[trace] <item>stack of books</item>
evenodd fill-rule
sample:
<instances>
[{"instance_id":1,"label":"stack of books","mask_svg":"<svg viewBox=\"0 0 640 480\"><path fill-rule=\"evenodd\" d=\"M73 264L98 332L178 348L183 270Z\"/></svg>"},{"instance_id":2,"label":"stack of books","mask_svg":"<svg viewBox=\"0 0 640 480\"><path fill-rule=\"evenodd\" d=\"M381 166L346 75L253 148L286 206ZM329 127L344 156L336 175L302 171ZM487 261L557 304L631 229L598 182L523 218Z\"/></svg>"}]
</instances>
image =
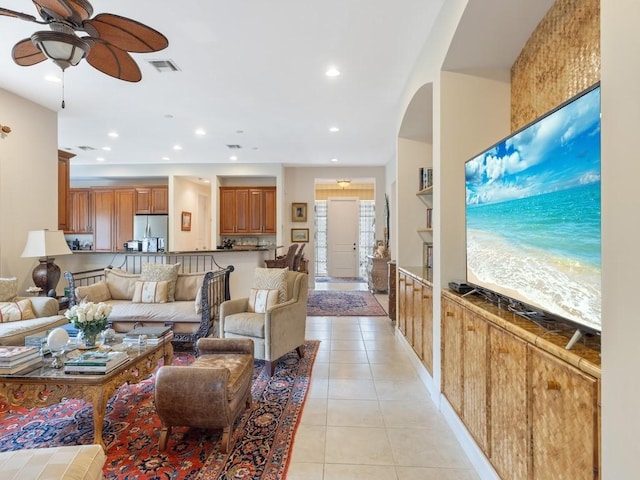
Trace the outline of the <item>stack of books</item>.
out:
<instances>
[{"instance_id":1,"label":"stack of books","mask_svg":"<svg viewBox=\"0 0 640 480\"><path fill-rule=\"evenodd\" d=\"M6 375L27 373L41 366L42 362L42 358L40 352L40 348L36 346L4 346L0 348L0 375Z\"/></svg>"},{"instance_id":2,"label":"stack of books","mask_svg":"<svg viewBox=\"0 0 640 480\"><path fill-rule=\"evenodd\" d=\"M92 374L94 375L107 374L128 360L128 355L124 352L117 351L113 352L109 352L89 351L64 361L64 372L70 374Z\"/></svg>"},{"instance_id":3,"label":"stack of books","mask_svg":"<svg viewBox=\"0 0 640 480\"><path fill-rule=\"evenodd\" d=\"M157 345L166 341L170 341L173 337L173 332L170 327L154 327L137 327L127 333L124 338L123 343L131 345L140 345L141 337L145 340L145 344L150 346Z\"/></svg>"}]
</instances>

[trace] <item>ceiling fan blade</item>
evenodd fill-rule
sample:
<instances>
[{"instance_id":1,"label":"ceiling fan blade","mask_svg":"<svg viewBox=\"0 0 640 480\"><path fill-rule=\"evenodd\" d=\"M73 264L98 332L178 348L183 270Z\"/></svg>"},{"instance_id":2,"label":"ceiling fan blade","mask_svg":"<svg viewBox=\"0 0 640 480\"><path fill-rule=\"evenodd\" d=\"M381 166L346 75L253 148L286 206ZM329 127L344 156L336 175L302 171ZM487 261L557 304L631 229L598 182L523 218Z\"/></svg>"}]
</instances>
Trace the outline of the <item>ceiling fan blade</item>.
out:
<instances>
[{"instance_id":1,"label":"ceiling fan blade","mask_svg":"<svg viewBox=\"0 0 640 480\"><path fill-rule=\"evenodd\" d=\"M168 47L168 40L164 35L150 27L131 19L112 14L99 14L94 18L83 23L83 28L91 36L100 39L128 52L145 53L158 51Z\"/></svg>"},{"instance_id":2,"label":"ceiling fan blade","mask_svg":"<svg viewBox=\"0 0 640 480\"><path fill-rule=\"evenodd\" d=\"M141 80L142 76L139 67L129 53L117 47L99 39L85 37L82 39L89 42L92 46L86 59L88 63L98 70L115 78L131 82L137 82Z\"/></svg>"},{"instance_id":3,"label":"ceiling fan blade","mask_svg":"<svg viewBox=\"0 0 640 480\"><path fill-rule=\"evenodd\" d=\"M82 22L90 18L93 13L93 8L87 0L32 0L41 16L46 20L49 18L63 19L77 26L81 26Z\"/></svg>"},{"instance_id":4,"label":"ceiling fan blade","mask_svg":"<svg viewBox=\"0 0 640 480\"><path fill-rule=\"evenodd\" d=\"M33 44L30 38L22 40L15 45L12 50L12 56L16 64L23 66L31 66L46 60L47 58L40 50L40 49Z\"/></svg>"},{"instance_id":5,"label":"ceiling fan blade","mask_svg":"<svg viewBox=\"0 0 640 480\"><path fill-rule=\"evenodd\" d=\"M37 20L34 16L19 12L7 9L0 7L0 15L12 17L27 21L37 22Z\"/></svg>"}]
</instances>

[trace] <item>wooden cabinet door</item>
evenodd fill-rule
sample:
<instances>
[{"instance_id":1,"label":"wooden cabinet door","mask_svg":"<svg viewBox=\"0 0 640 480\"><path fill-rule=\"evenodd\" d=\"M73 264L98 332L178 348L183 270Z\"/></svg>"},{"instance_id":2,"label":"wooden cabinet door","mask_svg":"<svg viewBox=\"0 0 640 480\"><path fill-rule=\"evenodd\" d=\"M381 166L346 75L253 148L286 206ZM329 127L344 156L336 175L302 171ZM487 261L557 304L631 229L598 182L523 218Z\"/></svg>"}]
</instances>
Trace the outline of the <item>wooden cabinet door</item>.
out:
<instances>
[{"instance_id":1,"label":"wooden cabinet door","mask_svg":"<svg viewBox=\"0 0 640 480\"><path fill-rule=\"evenodd\" d=\"M146 215L151 213L151 188L145 187L139 187L135 189L136 194L135 198L136 212L138 214Z\"/></svg>"},{"instance_id":2,"label":"wooden cabinet door","mask_svg":"<svg viewBox=\"0 0 640 480\"><path fill-rule=\"evenodd\" d=\"M133 239L133 223L135 211L135 189L119 189L115 190L114 209L114 251L123 250L125 242Z\"/></svg>"},{"instance_id":3,"label":"wooden cabinet door","mask_svg":"<svg viewBox=\"0 0 640 480\"><path fill-rule=\"evenodd\" d=\"M221 187L220 190L220 234L235 234L236 216L236 197L235 190Z\"/></svg>"},{"instance_id":4,"label":"wooden cabinet door","mask_svg":"<svg viewBox=\"0 0 640 480\"><path fill-rule=\"evenodd\" d=\"M85 234L93 232L92 223L92 193L90 189L71 189L69 193L69 200L70 222L69 229L70 233L74 233Z\"/></svg>"},{"instance_id":5,"label":"wooden cabinet door","mask_svg":"<svg viewBox=\"0 0 640 480\"><path fill-rule=\"evenodd\" d=\"M63 151L58 151L58 230L68 231L70 227L69 207L68 198L70 186L70 159L76 155Z\"/></svg>"},{"instance_id":6,"label":"wooden cabinet door","mask_svg":"<svg viewBox=\"0 0 640 480\"><path fill-rule=\"evenodd\" d=\"M249 189L248 192L249 214L248 223L248 233L262 233L263 225L263 213L264 209L263 204L263 193L261 189Z\"/></svg>"},{"instance_id":7,"label":"wooden cabinet door","mask_svg":"<svg viewBox=\"0 0 640 480\"><path fill-rule=\"evenodd\" d=\"M597 408L597 383L596 379L567 364L535 347L529 346L531 396L530 394L532 452L531 477L536 480L568 479L575 480L592 480L598 477L597 451L598 447Z\"/></svg>"},{"instance_id":8,"label":"wooden cabinet door","mask_svg":"<svg viewBox=\"0 0 640 480\"><path fill-rule=\"evenodd\" d=\"M93 217L94 239L95 251L112 251L113 247L114 217L114 190L95 190L93 194Z\"/></svg>"},{"instance_id":9,"label":"wooden cabinet door","mask_svg":"<svg viewBox=\"0 0 640 480\"><path fill-rule=\"evenodd\" d=\"M461 418L463 414L463 336L462 332L463 324L463 307L457 303L443 297L442 302L441 329L442 367L442 391L452 407Z\"/></svg>"},{"instance_id":10,"label":"wooden cabinet door","mask_svg":"<svg viewBox=\"0 0 640 480\"><path fill-rule=\"evenodd\" d=\"M487 391L488 385L488 324L486 320L467 309L463 309L463 365L462 369L463 387L463 420L467 428L483 451L487 451L488 399Z\"/></svg>"},{"instance_id":11,"label":"wooden cabinet door","mask_svg":"<svg viewBox=\"0 0 640 480\"><path fill-rule=\"evenodd\" d=\"M413 290L415 281L413 277L408 276L405 280L405 293L406 297L405 300L406 308L405 312L406 316L405 332L405 336L410 345L413 345L414 312Z\"/></svg>"},{"instance_id":12,"label":"wooden cabinet door","mask_svg":"<svg viewBox=\"0 0 640 480\"><path fill-rule=\"evenodd\" d=\"M412 317L413 331L413 338L412 345L415 352L420 360L423 361L423 320L422 315L423 311L422 307L423 297L423 287L422 283L418 281L414 281L412 298L413 304L413 313Z\"/></svg>"},{"instance_id":13,"label":"wooden cabinet door","mask_svg":"<svg viewBox=\"0 0 640 480\"><path fill-rule=\"evenodd\" d=\"M426 284L422 286L422 300L421 304L422 312L422 345L423 357L422 362L429 373L433 376L433 294L433 287Z\"/></svg>"},{"instance_id":14,"label":"wooden cabinet door","mask_svg":"<svg viewBox=\"0 0 640 480\"><path fill-rule=\"evenodd\" d=\"M235 233L240 234L246 234L250 232L250 219L249 196L249 189L238 189L236 192L236 216Z\"/></svg>"},{"instance_id":15,"label":"wooden cabinet door","mask_svg":"<svg viewBox=\"0 0 640 480\"><path fill-rule=\"evenodd\" d=\"M407 276L403 271L398 271L398 277L397 296L398 302L397 323L397 327L400 332L405 336L406 328L406 312L407 308L406 301L406 282Z\"/></svg>"},{"instance_id":16,"label":"wooden cabinet door","mask_svg":"<svg viewBox=\"0 0 640 480\"><path fill-rule=\"evenodd\" d=\"M525 480L529 478L530 437L528 433L527 356L527 344L513 335L495 326L490 326L488 331L489 341L489 397L491 425L486 453L501 478L517 480Z\"/></svg>"},{"instance_id":17,"label":"wooden cabinet door","mask_svg":"<svg viewBox=\"0 0 640 480\"><path fill-rule=\"evenodd\" d=\"M263 227L263 233L268 234L276 234L276 223L277 219L276 200L276 188L265 188L263 191L263 204L264 208Z\"/></svg>"},{"instance_id":18,"label":"wooden cabinet door","mask_svg":"<svg viewBox=\"0 0 640 480\"><path fill-rule=\"evenodd\" d=\"M151 190L151 213L156 214L168 214L168 187L153 187Z\"/></svg>"}]
</instances>

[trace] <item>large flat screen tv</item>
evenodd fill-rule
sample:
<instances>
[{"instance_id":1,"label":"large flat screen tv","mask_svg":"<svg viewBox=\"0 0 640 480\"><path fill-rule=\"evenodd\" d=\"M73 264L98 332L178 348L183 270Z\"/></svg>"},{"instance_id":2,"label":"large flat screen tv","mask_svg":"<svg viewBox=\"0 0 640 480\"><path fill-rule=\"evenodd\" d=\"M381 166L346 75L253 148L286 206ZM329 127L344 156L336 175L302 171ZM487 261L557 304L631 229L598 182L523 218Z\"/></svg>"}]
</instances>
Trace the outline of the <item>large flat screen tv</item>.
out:
<instances>
[{"instance_id":1,"label":"large flat screen tv","mask_svg":"<svg viewBox=\"0 0 640 480\"><path fill-rule=\"evenodd\" d=\"M601 332L601 209L600 86L595 85L542 117L469 160L465 164L466 190L466 258L468 283L507 298L516 311L521 308L525 314L548 316L553 320L566 320L584 331Z\"/></svg>"}]
</instances>

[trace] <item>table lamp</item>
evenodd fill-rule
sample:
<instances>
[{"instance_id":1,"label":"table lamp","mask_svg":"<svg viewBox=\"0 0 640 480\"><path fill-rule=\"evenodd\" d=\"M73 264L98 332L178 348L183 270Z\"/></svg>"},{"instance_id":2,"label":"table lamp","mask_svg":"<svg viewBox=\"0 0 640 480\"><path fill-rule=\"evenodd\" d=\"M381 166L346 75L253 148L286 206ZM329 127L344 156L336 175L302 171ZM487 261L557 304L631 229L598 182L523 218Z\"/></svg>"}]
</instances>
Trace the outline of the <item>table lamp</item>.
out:
<instances>
[{"instance_id":1,"label":"table lamp","mask_svg":"<svg viewBox=\"0 0 640 480\"><path fill-rule=\"evenodd\" d=\"M63 232L58 230L53 231L43 230L29 231L26 245L22 253L21 257L39 257L39 263L33 270L32 277L34 284L49 296L55 296L55 292L60 276L60 269L54 262L54 256L65 255L72 253L66 242Z\"/></svg>"}]
</instances>

